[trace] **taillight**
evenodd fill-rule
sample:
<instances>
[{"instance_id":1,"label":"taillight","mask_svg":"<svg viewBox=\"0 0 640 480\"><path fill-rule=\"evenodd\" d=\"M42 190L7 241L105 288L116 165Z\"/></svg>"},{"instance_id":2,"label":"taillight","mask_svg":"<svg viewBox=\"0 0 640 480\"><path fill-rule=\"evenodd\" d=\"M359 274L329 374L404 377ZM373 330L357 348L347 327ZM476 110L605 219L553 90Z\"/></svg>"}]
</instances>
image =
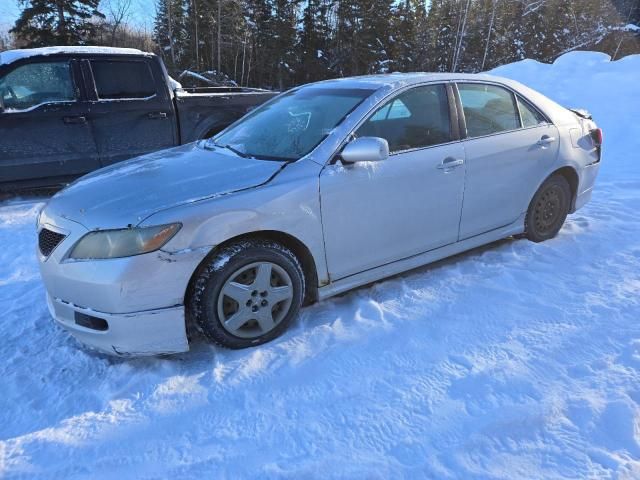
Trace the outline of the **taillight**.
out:
<instances>
[{"instance_id":1,"label":"taillight","mask_svg":"<svg viewBox=\"0 0 640 480\"><path fill-rule=\"evenodd\" d=\"M602 129L598 128L595 128L597 129L590 130L590 134L593 141L596 147L600 147L602 145L603 141L603 134Z\"/></svg>"}]
</instances>

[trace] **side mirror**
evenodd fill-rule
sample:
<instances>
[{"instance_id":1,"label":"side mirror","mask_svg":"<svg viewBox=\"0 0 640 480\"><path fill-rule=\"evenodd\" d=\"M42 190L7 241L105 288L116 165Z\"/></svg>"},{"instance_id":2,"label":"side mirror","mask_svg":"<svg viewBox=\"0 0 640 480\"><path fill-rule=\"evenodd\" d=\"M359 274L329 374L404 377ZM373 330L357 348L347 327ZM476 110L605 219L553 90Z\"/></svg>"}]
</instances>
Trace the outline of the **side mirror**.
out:
<instances>
[{"instance_id":1,"label":"side mirror","mask_svg":"<svg viewBox=\"0 0 640 480\"><path fill-rule=\"evenodd\" d=\"M346 163L375 162L386 160L389 155L389 146L387 140L377 137L361 137L353 140L346 145L342 151L341 156L342 161Z\"/></svg>"}]
</instances>

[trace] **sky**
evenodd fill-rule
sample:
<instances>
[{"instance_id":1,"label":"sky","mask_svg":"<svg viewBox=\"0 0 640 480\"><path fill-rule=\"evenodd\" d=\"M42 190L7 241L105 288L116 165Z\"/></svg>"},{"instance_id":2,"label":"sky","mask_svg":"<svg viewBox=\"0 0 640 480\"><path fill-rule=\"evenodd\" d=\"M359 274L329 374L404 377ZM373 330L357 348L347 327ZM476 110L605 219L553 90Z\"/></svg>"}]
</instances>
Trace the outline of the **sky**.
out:
<instances>
[{"instance_id":1,"label":"sky","mask_svg":"<svg viewBox=\"0 0 640 480\"><path fill-rule=\"evenodd\" d=\"M132 0L131 15L128 23L134 26L145 27L151 29L155 12L154 0ZM19 15L22 9L20 0L0 0L0 32L5 32L12 27ZM102 0L99 9L106 14L108 0Z\"/></svg>"}]
</instances>

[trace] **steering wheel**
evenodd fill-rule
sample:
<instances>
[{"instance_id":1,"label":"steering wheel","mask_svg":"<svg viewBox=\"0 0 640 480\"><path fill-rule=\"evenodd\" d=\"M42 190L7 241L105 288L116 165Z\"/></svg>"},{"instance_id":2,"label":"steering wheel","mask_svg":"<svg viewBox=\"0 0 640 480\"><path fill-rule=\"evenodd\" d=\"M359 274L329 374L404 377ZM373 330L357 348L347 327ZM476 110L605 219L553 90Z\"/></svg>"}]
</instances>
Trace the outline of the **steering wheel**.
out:
<instances>
[{"instance_id":1,"label":"steering wheel","mask_svg":"<svg viewBox=\"0 0 640 480\"><path fill-rule=\"evenodd\" d=\"M12 87L7 85L5 88L5 89L10 95L15 102L16 100L17 102L18 98L14 91Z\"/></svg>"}]
</instances>

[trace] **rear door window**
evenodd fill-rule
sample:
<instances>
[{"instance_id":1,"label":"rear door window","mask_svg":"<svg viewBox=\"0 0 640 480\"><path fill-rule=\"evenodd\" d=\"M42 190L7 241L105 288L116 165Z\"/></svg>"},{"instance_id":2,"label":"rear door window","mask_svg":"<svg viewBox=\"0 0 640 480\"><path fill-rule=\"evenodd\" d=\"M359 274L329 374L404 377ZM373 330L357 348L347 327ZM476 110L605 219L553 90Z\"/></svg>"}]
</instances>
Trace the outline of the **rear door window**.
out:
<instances>
[{"instance_id":1,"label":"rear door window","mask_svg":"<svg viewBox=\"0 0 640 480\"><path fill-rule=\"evenodd\" d=\"M448 101L446 89L443 84L416 87L402 93L379 108L356 132L357 137L369 136L383 138L388 141L391 153L407 150L426 147L451 141L451 134Z\"/></svg>"},{"instance_id":2,"label":"rear door window","mask_svg":"<svg viewBox=\"0 0 640 480\"><path fill-rule=\"evenodd\" d=\"M458 88L467 126L467 136L472 137L484 136L520 128L520 121L513 94L506 89L495 85L472 83L465 84L461 83Z\"/></svg>"},{"instance_id":3,"label":"rear door window","mask_svg":"<svg viewBox=\"0 0 640 480\"><path fill-rule=\"evenodd\" d=\"M69 61L53 61L26 64L16 68L0 79L0 94L3 100L5 109L10 110L26 110L42 104L57 102L67 102L75 100L75 90Z\"/></svg>"},{"instance_id":4,"label":"rear door window","mask_svg":"<svg viewBox=\"0 0 640 480\"><path fill-rule=\"evenodd\" d=\"M140 61L98 60L91 60L91 65L97 93L99 99L139 99L151 97L156 94L153 76L147 63Z\"/></svg>"}]
</instances>

